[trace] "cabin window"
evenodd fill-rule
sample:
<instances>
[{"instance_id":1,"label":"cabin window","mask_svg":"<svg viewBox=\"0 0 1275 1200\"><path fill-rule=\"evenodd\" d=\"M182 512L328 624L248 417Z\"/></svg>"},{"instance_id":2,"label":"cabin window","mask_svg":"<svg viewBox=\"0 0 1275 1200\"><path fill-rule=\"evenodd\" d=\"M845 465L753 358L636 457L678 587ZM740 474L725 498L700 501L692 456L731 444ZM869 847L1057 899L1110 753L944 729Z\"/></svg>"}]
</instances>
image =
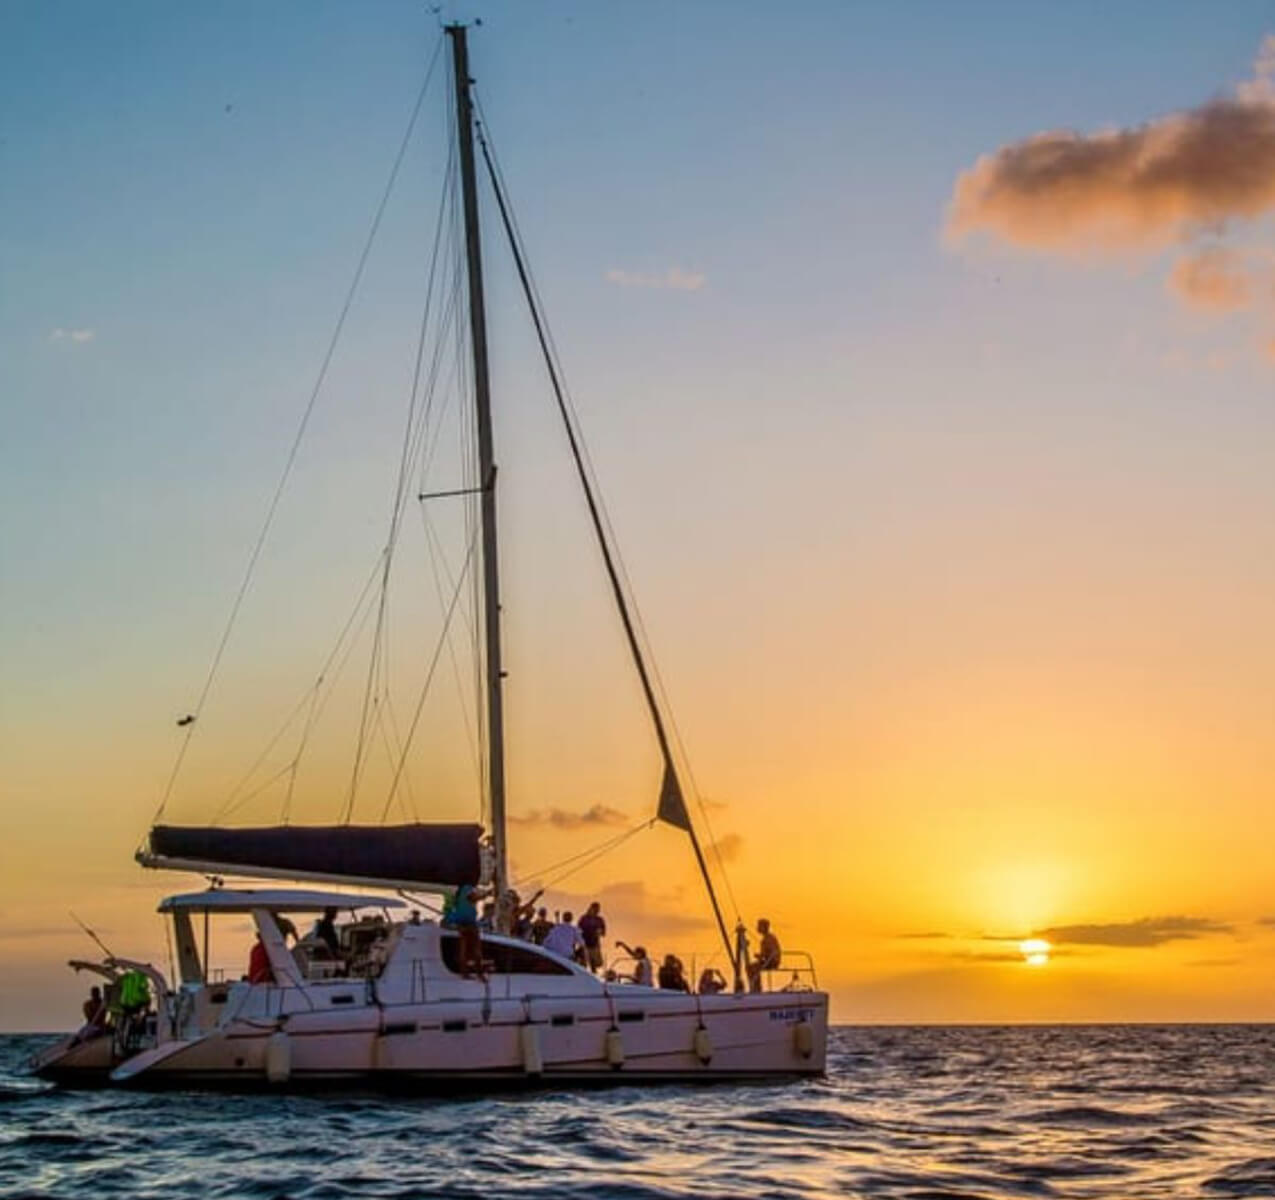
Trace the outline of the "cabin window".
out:
<instances>
[{"instance_id":1,"label":"cabin window","mask_svg":"<svg viewBox=\"0 0 1275 1200\"><path fill-rule=\"evenodd\" d=\"M571 976L572 972L568 966L536 948L528 945L509 945L483 939L482 955L494 974L517 974ZM440 952L445 966L454 973L460 974L459 939L454 933L443 932L440 938Z\"/></svg>"}]
</instances>

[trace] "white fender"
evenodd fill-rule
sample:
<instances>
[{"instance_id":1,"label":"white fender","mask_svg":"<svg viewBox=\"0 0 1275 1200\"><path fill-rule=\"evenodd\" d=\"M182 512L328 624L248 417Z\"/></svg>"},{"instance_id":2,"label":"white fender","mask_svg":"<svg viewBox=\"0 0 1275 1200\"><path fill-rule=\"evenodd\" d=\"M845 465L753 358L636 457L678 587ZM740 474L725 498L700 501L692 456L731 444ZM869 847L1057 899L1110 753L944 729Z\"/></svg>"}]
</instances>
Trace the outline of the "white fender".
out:
<instances>
[{"instance_id":1,"label":"white fender","mask_svg":"<svg viewBox=\"0 0 1275 1200\"><path fill-rule=\"evenodd\" d=\"M710 1063L713 1056L713 1046L709 1032L705 1026L700 1025L695 1032L693 1043L694 1052L699 1061L706 1066Z\"/></svg>"},{"instance_id":2,"label":"white fender","mask_svg":"<svg viewBox=\"0 0 1275 1200\"><path fill-rule=\"evenodd\" d=\"M795 1051L807 1060L812 1056L814 1047L814 1032L812 1024L804 1019L793 1026L793 1041Z\"/></svg>"},{"instance_id":3,"label":"white fender","mask_svg":"<svg viewBox=\"0 0 1275 1200\"><path fill-rule=\"evenodd\" d=\"M543 1058L540 1044L539 1027L529 1023L521 1026L519 1034L523 1065L525 1071L528 1075L537 1076L543 1072Z\"/></svg>"},{"instance_id":4,"label":"white fender","mask_svg":"<svg viewBox=\"0 0 1275 1200\"><path fill-rule=\"evenodd\" d=\"M612 1068L619 1069L624 1065L625 1055L622 1036L618 1029L611 1029L605 1036L605 1045L604 1049L606 1060Z\"/></svg>"},{"instance_id":5,"label":"white fender","mask_svg":"<svg viewBox=\"0 0 1275 1200\"><path fill-rule=\"evenodd\" d=\"M281 1084L287 1082L291 1073L291 1049L289 1036L284 1031L276 1031L267 1040L265 1055L265 1072L267 1081L273 1084Z\"/></svg>"}]
</instances>

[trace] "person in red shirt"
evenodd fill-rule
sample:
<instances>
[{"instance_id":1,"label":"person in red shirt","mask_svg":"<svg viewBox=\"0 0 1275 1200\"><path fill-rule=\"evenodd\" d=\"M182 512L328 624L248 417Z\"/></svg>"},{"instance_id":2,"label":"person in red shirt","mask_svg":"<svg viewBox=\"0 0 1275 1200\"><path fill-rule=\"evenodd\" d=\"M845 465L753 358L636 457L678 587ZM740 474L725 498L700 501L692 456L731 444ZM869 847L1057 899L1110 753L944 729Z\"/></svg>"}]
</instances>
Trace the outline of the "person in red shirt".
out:
<instances>
[{"instance_id":1,"label":"person in red shirt","mask_svg":"<svg viewBox=\"0 0 1275 1200\"><path fill-rule=\"evenodd\" d=\"M273 973L266 948L258 932L250 954L248 969L248 983L273 983Z\"/></svg>"}]
</instances>

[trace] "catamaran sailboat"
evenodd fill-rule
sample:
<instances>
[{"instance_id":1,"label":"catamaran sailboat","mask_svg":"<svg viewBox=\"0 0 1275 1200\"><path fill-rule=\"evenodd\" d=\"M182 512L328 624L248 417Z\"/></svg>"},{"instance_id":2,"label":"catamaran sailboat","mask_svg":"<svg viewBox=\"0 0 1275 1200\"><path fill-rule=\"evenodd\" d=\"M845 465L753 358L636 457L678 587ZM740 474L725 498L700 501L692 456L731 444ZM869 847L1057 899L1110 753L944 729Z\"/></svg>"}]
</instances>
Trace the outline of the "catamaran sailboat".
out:
<instances>
[{"instance_id":1,"label":"catamaran sailboat","mask_svg":"<svg viewBox=\"0 0 1275 1200\"><path fill-rule=\"evenodd\" d=\"M110 1002L79 1031L43 1052L32 1065L37 1074L60 1081L152 1085L276 1086L318 1084L433 1086L813 1075L824 1071L828 1005L807 956L785 955L782 962L750 960L742 925L729 932L684 796L665 724L563 394L497 171L475 118L465 26L449 25L475 406L481 545L482 619L489 837L479 824L441 824L232 827L155 824L137 858L144 866L206 873L212 887L163 899L159 910L171 924L175 979L148 963L113 957L71 965L103 977ZM663 761L657 818L686 832L703 878L734 986L705 994L631 981L622 971L598 974L506 931L482 935L480 972L466 969L457 931L424 916L413 898L482 883L499 896L508 895L501 639L494 458L477 192L476 145L482 153L538 335L610 584ZM248 976L228 982L210 967L210 929L226 918L250 922L258 940ZM300 922L322 915L329 921L326 939L312 934L288 944ZM225 876L313 886L226 886Z\"/></svg>"}]
</instances>

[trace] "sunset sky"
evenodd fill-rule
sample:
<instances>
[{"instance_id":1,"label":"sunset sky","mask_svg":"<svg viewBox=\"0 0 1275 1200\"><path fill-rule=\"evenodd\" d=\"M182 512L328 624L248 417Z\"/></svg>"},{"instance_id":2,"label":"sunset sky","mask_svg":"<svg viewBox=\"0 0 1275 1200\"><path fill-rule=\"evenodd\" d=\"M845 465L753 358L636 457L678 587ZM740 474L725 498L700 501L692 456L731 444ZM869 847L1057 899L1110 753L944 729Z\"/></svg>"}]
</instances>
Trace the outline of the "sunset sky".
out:
<instances>
[{"instance_id":1,"label":"sunset sky","mask_svg":"<svg viewBox=\"0 0 1275 1200\"><path fill-rule=\"evenodd\" d=\"M445 4L443 17L484 20L470 37L473 73L695 787L729 917L770 916L786 947L812 952L838 1022L1274 1019L1275 1005L1275 22L1270 3ZM120 953L167 962L157 899L203 881L142 870L131 858L155 815L249 557L314 383L440 31L427 5L60 3L0 5L0 956L0 1030L70 1026L82 988L63 963L94 952L72 910ZM448 135L436 75L265 549L166 816L206 822L315 678L385 541ZM505 592L512 858L523 882L654 814L659 766L507 260L487 228ZM715 948L709 914L682 834L647 829L548 894L559 908L601 898L614 935L688 953ZM417 744L412 790L391 816L476 817L470 737L460 716L469 668L446 659ZM354 691L333 700L292 800L293 820L332 821L349 774ZM420 566L391 610L400 717L438 634L439 592ZM277 788L236 809L230 820L278 819ZM428 484L455 486L444 443ZM224 966L237 974L241 933L229 931ZM416 510L403 550L426 547ZM348 678L362 686L366 643Z\"/></svg>"}]
</instances>

